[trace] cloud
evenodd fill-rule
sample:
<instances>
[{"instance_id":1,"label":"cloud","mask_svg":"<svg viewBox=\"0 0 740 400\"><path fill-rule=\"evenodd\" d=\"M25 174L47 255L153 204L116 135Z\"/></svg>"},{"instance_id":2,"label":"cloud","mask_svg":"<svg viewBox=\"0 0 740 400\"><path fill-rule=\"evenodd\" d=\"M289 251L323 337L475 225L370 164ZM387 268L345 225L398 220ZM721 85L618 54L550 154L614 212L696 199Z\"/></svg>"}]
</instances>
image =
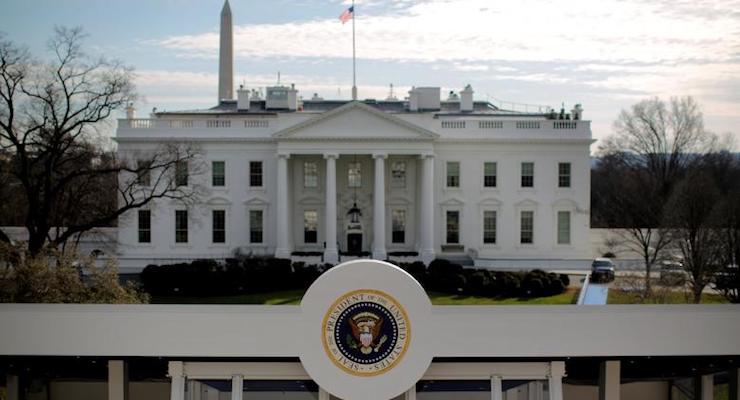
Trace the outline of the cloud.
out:
<instances>
[{"instance_id":1,"label":"cloud","mask_svg":"<svg viewBox=\"0 0 740 400\"><path fill-rule=\"evenodd\" d=\"M596 8L590 0L572 0L566 8L560 3L541 0L522 0L518 2L491 2L487 0L430 1L406 6L401 11L379 6L380 0L370 2L373 10L386 10L376 13L357 15L357 53L359 58L377 60L408 60L425 62L450 61L476 63L495 60L523 61L574 60L594 59L605 61L661 62L668 60L682 60L699 57L715 60L726 60L732 56L732 48L740 43L740 39L735 35L740 17L720 7L712 8L712 24L706 23L706 19L692 16L707 14L704 3L680 3L684 11L679 19L663 1L637 2L614 0L602 0ZM237 56L246 59L258 57L288 57L345 58L351 55L351 28L332 18L273 24L268 23L235 27L235 49ZM159 45L177 52L180 56L216 59L218 47L218 32L205 32L199 34L174 36L156 41ZM740 3L724 1L726 7Z\"/></svg>"}]
</instances>

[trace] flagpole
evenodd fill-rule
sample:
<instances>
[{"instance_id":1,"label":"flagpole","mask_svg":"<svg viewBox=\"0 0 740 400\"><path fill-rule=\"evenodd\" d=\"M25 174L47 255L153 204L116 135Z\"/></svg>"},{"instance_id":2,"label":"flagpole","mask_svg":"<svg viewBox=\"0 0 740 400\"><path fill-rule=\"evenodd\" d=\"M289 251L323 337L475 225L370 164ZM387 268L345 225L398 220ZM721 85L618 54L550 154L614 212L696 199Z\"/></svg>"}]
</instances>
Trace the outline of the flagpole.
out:
<instances>
[{"instance_id":1,"label":"flagpole","mask_svg":"<svg viewBox=\"0 0 740 400\"><path fill-rule=\"evenodd\" d=\"M357 100L356 74L356 67L355 44L355 19L356 13L355 4L354 0L352 0L352 46L353 56L352 60L353 74L352 100Z\"/></svg>"}]
</instances>

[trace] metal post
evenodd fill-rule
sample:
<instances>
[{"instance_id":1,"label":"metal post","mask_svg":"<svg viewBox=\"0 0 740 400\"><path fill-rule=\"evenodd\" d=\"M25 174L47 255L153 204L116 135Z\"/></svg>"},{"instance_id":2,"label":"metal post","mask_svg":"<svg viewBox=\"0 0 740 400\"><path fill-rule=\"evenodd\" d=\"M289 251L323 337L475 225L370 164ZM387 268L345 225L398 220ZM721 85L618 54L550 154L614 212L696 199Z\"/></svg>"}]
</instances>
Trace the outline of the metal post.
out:
<instances>
[{"instance_id":1,"label":"metal post","mask_svg":"<svg viewBox=\"0 0 740 400\"><path fill-rule=\"evenodd\" d=\"M243 394L243 376L239 375L232 376L231 400L242 400Z\"/></svg>"}]
</instances>

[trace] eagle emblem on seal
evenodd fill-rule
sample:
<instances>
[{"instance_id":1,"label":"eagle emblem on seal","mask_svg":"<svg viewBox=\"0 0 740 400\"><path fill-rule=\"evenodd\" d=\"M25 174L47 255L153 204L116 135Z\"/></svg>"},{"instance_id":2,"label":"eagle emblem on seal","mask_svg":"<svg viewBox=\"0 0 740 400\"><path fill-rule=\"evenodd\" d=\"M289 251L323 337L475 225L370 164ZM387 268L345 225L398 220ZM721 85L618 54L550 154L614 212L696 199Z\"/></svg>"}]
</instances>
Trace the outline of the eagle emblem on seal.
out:
<instances>
[{"instance_id":1,"label":"eagle emblem on seal","mask_svg":"<svg viewBox=\"0 0 740 400\"><path fill-rule=\"evenodd\" d=\"M347 336L347 344L350 348L357 349L363 354L367 355L374 352L378 352L381 347L388 339L386 335L380 337L381 329L383 322L383 318L371 312L364 311L357 314L348 319L348 323L351 328L352 334Z\"/></svg>"}]
</instances>

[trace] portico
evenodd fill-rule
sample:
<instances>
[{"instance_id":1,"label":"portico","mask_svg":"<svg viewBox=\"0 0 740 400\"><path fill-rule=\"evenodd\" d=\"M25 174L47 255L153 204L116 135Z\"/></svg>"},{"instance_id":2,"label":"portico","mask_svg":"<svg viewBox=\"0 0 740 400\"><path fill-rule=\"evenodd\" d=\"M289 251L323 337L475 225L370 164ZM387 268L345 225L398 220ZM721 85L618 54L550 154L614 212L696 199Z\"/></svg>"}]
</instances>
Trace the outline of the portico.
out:
<instances>
[{"instance_id":1,"label":"portico","mask_svg":"<svg viewBox=\"0 0 740 400\"><path fill-rule=\"evenodd\" d=\"M275 256L289 258L294 251L322 253L324 262L337 263L341 254L368 255L375 259L387 259L389 249L417 253L428 263L434 258L433 207L434 192L433 133L427 131L361 103L353 102L275 134L277 141L277 242ZM373 119L358 127L356 119Z\"/></svg>"}]
</instances>

